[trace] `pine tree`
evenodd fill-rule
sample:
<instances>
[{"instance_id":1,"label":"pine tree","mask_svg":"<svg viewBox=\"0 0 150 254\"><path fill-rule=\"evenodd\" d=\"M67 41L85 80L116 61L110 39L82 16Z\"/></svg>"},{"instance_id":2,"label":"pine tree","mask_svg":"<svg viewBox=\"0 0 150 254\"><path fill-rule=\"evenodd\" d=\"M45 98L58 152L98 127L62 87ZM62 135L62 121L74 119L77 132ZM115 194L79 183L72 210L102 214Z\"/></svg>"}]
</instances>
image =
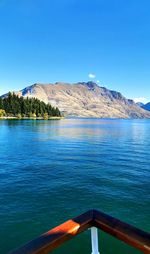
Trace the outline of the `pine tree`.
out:
<instances>
[{"instance_id":1,"label":"pine tree","mask_svg":"<svg viewBox=\"0 0 150 254\"><path fill-rule=\"evenodd\" d=\"M8 116L15 116L19 118L22 116L23 117L41 117L41 116L47 119L48 118L51 116L61 116L61 114L58 108L56 108L52 107L49 103L47 104L41 101L36 98L26 98L20 97L14 93L11 93L9 92L6 98L0 98L0 109L6 110L5 111Z\"/></svg>"}]
</instances>

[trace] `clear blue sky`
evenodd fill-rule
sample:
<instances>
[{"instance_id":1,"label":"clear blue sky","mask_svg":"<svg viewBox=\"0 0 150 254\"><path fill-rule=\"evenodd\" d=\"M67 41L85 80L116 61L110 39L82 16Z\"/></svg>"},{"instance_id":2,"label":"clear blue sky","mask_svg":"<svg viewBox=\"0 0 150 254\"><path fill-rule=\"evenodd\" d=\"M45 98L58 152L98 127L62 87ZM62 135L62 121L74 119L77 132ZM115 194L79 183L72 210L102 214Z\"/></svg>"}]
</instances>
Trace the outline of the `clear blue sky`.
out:
<instances>
[{"instance_id":1,"label":"clear blue sky","mask_svg":"<svg viewBox=\"0 0 150 254\"><path fill-rule=\"evenodd\" d=\"M119 91L129 98L143 97L150 101L150 0L46 0L0 0L0 95L10 90L16 90L21 89L36 82L46 83L60 81L69 82L88 81L88 73L96 74L96 80L100 80L100 85Z\"/></svg>"}]
</instances>

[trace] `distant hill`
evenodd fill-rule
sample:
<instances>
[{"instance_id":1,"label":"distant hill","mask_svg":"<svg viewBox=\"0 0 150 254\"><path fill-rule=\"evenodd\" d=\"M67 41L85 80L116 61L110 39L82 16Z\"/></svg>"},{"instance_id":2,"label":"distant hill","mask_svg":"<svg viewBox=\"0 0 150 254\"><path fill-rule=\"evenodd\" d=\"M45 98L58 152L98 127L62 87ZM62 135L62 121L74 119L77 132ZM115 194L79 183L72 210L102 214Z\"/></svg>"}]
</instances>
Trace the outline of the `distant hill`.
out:
<instances>
[{"instance_id":1,"label":"distant hill","mask_svg":"<svg viewBox=\"0 0 150 254\"><path fill-rule=\"evenodd\" d=\"M65 116L89 117L112 118L150 118L150 112L147 111L139 107L133 100L127 99L119 92L110 90L104 87L99 87L96 83L89 81L91 82L81 82L73 84L58 82L54 84L35 84L27 87L20 91L14 92L20 96L27 97L34 97L47 103L49 102L52 106L56 107L56 105Z\"/></svg>"},{"instance_id":2,"label":"distant hill","mask_svg":"<svg viewBox=\"0 0 150 254\"><path fill-rule=\"evenodd\" d=\"M148 103L143 105L142 108L148 111L150 111L150 102Z\"/></svg>"},{"instance_id":3,"label":"distant hill","mask_svg":"<svg viewBox=\"0 0 150 254\"><path fill-rule=\"evenodd\" d=\"M140 102L135 103L140 107L143 107L144 105L144 103Z\"/></svg>"},{"instance_id":4,"label":"distant hill","mask_svg":"<svg viewBox=\"0 0 150 254\"><path fill-rule=\"evenodd\" d=\"M144 109L145 110L150 111L150 102L149 102L145 104L141 102L137 102L136 104L140 107Z\"/></svg>"}]
</instances>

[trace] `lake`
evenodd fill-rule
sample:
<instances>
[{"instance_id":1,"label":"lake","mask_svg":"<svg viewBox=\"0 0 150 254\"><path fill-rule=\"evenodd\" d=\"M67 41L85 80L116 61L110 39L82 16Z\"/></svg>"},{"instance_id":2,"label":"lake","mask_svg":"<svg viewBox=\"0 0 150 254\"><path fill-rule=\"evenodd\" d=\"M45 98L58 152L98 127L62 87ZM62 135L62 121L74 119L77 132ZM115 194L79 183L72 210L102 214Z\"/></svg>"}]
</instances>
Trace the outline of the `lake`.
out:
<instances>
[{"instance_id":1,"label":"lake","mask_svg":"<svg viewBox=\"0 0 150 254\"><path fill-rule=\"evenodd\" d=\"M92 208L98 209L144 230L149 232L150 196L150 120L86 119L64 119L60 120L0 120L0 237L0 253L4 254L34 238L53 227ZM56 254L64 254L68 253L75 254L91 253L90 234L89 229L53 252ZM113 254L140 253L127 245L100 231L99 232L99 241L101 253Z\"/></svg>"}]
</instances>

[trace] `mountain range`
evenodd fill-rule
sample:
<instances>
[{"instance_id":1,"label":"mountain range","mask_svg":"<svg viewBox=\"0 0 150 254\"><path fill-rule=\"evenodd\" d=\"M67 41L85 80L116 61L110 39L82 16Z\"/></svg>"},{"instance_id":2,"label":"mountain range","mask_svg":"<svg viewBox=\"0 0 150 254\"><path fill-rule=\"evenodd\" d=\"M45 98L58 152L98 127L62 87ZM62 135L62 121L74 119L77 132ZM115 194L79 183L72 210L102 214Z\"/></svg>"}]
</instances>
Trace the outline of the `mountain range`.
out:
<instances>
[{"instance_id":1,"label":"mountain range","mask_svg":"<svg viewBox=\"0 0 150 254\"><path fill-rule=\"evenodd\" d=\"M116 91L110 90L104 87L100 87L95 83L91 81L87 82L80 82L72 84L68 83L59 82L46 84L37 83L27 87L19 91L15 92L15 94L25 97L34 97L39 99L45 102L45 103L49 103L53 106L57 106L60 110L65 116L78 117L88 117L111 118L150 118L150 113L143 108L138 105L131 99L127 99L120 93ZM8 96L6 94L1 97Z\"/></svg>"}]
</instances>

